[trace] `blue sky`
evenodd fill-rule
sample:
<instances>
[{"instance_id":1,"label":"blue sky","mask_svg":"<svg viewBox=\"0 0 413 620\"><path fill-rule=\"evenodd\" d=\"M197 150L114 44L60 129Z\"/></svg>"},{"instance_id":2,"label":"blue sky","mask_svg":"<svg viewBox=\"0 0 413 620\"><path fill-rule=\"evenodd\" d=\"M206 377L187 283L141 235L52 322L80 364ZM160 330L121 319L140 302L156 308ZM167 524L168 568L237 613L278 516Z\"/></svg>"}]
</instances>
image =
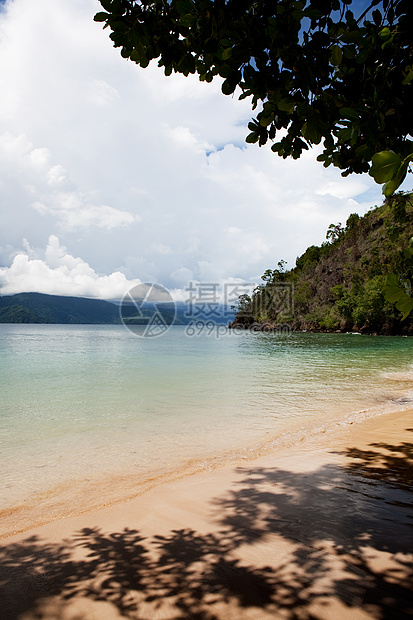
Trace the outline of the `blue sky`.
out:
<instances>
[{"instance_id":1,"label":"blue sky","mask_svg":"<svg viewBox=\"0 0 413 620\"><path fill-rule=\"evenodd\" d=\"M364 213L370 206L381 203L381 190L367 175L342 178L338 170L326 169L316 162L317 149L297 161L280 159L268 149L245 144L246 124L252 115L248 102L221 95L219 80L208 86L193 77L173 76L167 79L155 65L143 70L120 57L103 28L92 20L101 5L95 0L9 0L0 16L0 78L2 85L0 113L0 295L31 290L42 292L108 298L121 297L130 285L141 281L162 283L180 297L188 282L258 281L263 272L285 258L290 268L309 245L322 243L329 223L345 222L350 212Z\"/></svg>"}]
</instances>

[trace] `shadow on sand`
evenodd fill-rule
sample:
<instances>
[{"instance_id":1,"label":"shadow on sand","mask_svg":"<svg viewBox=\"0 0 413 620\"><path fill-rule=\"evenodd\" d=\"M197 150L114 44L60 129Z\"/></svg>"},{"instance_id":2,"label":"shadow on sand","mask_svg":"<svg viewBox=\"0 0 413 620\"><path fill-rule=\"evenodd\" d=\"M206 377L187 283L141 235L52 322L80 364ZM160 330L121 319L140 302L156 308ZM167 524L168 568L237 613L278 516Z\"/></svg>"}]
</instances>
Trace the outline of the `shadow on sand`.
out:
<instances>
[{"instance_id":1,"label":"shadow on sand","mask_svg":"<svg viewBox=\"0 0 413 620\"><path fill-rule=\"evenodd\" d=\"M326 465L309 474L295 473L274 468L238 468L239 479L225 495L212 501L214 531L205 535L190 529L172 530L167 535L144 539L138 531L103 532L97 528L83 530L61 544L51 544L33 536L17 544L4 541L0 549L0 616L3 620L44 619L91 620L95 618L174 619L215 620L219 618L278 618L300 620L361 617L394 620L411 617L413 612L412 570L413 514L412 474L413 444L405 443L400 445L372 444L369 450L348 449L345 454L345 465ZM258 546L257 561L251 561Z\"/></svg>"}]
</instances>

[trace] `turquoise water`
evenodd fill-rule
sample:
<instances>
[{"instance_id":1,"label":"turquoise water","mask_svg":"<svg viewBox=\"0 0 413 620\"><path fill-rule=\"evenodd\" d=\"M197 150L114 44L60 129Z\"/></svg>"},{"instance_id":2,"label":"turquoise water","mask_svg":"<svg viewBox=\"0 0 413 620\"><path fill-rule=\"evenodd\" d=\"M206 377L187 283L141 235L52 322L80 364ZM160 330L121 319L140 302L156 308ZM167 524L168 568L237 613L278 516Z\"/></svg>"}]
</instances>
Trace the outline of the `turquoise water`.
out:
<instances>
[{"instance_id":1,"label":"turquoise water","mask_svg":"<svg viewBox=\"0 0 413 620\"><path fill-rule=\"evenodd\" d=\"M71 513L131 497L162 480L264 453L293 443L327 426L413 405L413 339L334 334L264 334L244 332L187 337L184 327L173 327L159 338L138 338L122 326L7 325L0 325L0 489L2 520L6 532Z\"/></svg>"}]
</instances>

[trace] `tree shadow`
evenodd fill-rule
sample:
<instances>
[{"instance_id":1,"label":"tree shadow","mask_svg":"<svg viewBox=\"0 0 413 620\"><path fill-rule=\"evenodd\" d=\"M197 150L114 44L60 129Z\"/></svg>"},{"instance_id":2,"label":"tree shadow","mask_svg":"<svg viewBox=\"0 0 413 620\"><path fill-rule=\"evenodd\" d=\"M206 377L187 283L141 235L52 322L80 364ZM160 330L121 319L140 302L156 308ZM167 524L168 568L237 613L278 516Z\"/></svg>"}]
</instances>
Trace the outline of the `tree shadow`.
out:
<instances>
[{"instance_id":1,"label":"tree shadow","mask_svg":"<svg viewBox=\"0 0 413 620\"><path fill-rule=\"evenodd\" d=\"M409 482L412 476L413 444L383 444L372 444L368 450L347 449L344 466L326 465L311 473L300 473L274 468L251 467L237 468L238 480L226 494L212 501L212 517L216 525L212 532L205 534L189 529L172 530L165 536L143 537L136 529L107 533L97 528L84 529L60 544L48 543L33 535L20 543L4 543L0 548L0 617L4 620L64 619L91 620L104 616L108 618L217 620L223 618L285 618L291 620L312 620L323 617L332 600L336 606L328 617L343 617L360 608L379 620L395 620L412 617L412 593L413 494Z\"/></svg>"},{"instance_id":2,"label":"tree shadow","mask_svg":"<svg viewBox=\"0 0 413 620\"><path fill-rule=\"evenodd\" d=\"M372 448L376 448L376 450L361 450L354 448L346 450L346 458L353 460L347 467L348 471L355 475L367 479L374 485L375 483L384 484L390 487L407 490L408 491L412 488L413 478L413 444L407 442L403 442L396 446L383 442L370 444ZM413 429L405 429L411 432Z\"/></svg>"}]
</instances>

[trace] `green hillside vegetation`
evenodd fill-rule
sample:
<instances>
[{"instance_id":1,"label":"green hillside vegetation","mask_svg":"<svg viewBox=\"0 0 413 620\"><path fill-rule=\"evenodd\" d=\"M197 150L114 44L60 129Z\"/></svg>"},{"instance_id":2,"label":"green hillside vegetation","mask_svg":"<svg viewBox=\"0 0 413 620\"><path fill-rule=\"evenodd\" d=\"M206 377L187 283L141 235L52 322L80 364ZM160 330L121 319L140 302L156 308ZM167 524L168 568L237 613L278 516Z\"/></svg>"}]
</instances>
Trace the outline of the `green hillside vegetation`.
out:
<instances>
[{"instance_id":1,"label":"green hillside vegetation","mask_svg":"<svg viewBox=\"0 0 413 620\"><path fill-rule=\"evenodd\" d=\"M320 246L311 246L297 259L295 268L284 271L284 261L278 262L278 269L267 270L262 277L264 283L257 288L251 298L244 296L240 298L233 326L248 327L272 326L286 323L295 330L356 332L379 334L400 334L413 335L413 319L412 314L404 320L400 311L386 300L383 290L389 274L398 274L400 281L405 283L407 293L411 294L410 284L413 273L412 253L409 248L409 241L413 233L413 194L404 195L400 193L381 206L373 208L362 218L355 214L350 215L344 227L339 224L330 226L327 232L327 241ZM274 302L274 291L279 300L283 287L291 292L293 304L287 302L284 294L284 303Z\"/></svg>"},{"instance_id":2,"label":"green hillside vegetation","mask_svg":"<svg viewBox=\"0 0 413 620\"><path fill-rule=\"evenodd\" d=\"M0 323L68 324L121 324L119 305L105 301L93 299L59 296L36 293L22 293L10 296L0 296ZM188 307L186 303L179 303L163 304L162 309L162 317L167 325L188 325L194 318L188 314ZM127 304L123 303L122 308L123 317L129 325L147 325L158 306L147 303L140 308L140 316L132 303L128 309ZM217 322L226 323L228 314L223 313L221 317L217 317ZM198 319L207 320L207 318L200 315Z\"/></svg>"},{"instance_id":3,"label":"green hillside vegetation","mask_svg":"<svg viewBox=\"0 0 413 620\"><path fill-rule=\"evenodd\" d=\"M41 294L37 293L23 293L15 295L0 297L0 323L30 323L53 324L120 324L119 309L115 304L106 301L74 297L67 297Z\"/></svg>"}]
</instances>

